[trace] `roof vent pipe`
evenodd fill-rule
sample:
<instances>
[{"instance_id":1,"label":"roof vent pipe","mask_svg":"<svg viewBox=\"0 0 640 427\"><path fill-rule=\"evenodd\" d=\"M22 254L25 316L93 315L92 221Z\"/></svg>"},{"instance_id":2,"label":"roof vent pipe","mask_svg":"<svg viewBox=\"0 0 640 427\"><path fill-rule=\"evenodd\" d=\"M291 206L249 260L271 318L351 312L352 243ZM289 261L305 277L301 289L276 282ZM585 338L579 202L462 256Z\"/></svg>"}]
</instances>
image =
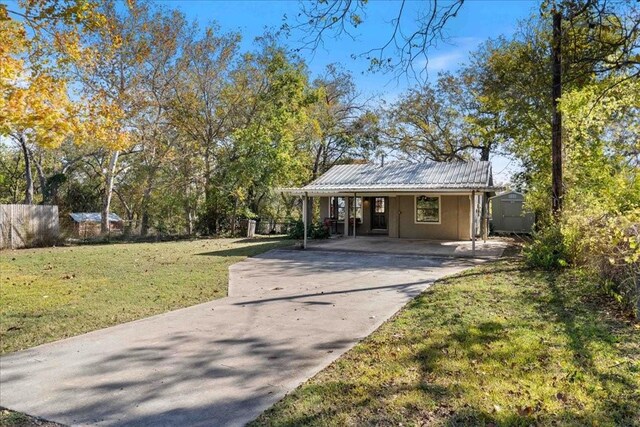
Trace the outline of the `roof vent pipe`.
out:
<instances>
[{"instance_id":1,"label":"roof vent pipe","mask_svg":"<svg viewBox=\"0 0 640 427\"><path fill-rule=\"evenodd\" d=\"M381 155L381 166L379 167L384 167L384 163L385 157L384 153L382 154Z\"/></svg>"}]
</instances>

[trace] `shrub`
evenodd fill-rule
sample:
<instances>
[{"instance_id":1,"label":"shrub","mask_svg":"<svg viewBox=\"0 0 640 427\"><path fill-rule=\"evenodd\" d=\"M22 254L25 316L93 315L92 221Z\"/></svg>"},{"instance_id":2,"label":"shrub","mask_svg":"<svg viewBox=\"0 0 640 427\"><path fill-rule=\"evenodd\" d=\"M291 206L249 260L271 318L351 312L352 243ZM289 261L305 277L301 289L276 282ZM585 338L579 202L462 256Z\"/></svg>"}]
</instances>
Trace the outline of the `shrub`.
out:
<instances>
[{"instance_id":1,"label":"shrub","mask_svg":"<svg viewBox=\"0 0 640 427\"><path fill-rule=\"evenodd\" d=\"M311 227L310 234L312 239L326 239L330 237L330 233L329 226L323 223L316 223L311 225Z\"/></svg>"},{"instance_id":2,"label":"shrub","mask_svg":"<svg viewBox=\"0 0 640 427\"><path fill-rule=\"evenodd\" d=\"M307 232L307 237L311 239L324 239L328 238L330 234L328 226L322 223L310 223ZM297 220L292 222L291 226L289 227L288 236L290 238L299 240L304 238L304 224L302 220Z\"/></svg>"},{"instance_id":3,"label":"shrub","mask_svg":"<svg viewBox=\"0 0 640 427\"><path fill-rule=\"evenodd\" d=\"M605 215L596 218L590 217L575 218L567 227L567 234L575 264L589 268L600 277L603 289L626 307L636 311L636 315L640 317L640 208L623 214Z\"/></svg>"},{"instance_id":4,"label":"shrub","mask_svg":"<svg viewBox=\"0 0 640 427\"><path fill-rule=\"evenodd\" d=\"M524 254L526 262L529 266L547 269L554 269L567 266L567 253L561 228L557 225L549 225L533 232L531 243L524 248Z\"/></svg>"},{"instance_id":5,"label":"shrub","mask_svg":"<svg viewBox=\"0 0 640 427\"><path fill-rule=\"evenodd\" d=\"M530 266L553 269L570 264L584 269L596 277L601 288L625 307L633 311L640 317L640 209L633 209L623 213L604 213L595 209L589 211L585 208L581 211L577 209L564 211L561 225L549 225L534 232L532 242L524 250L525 259Z\"/></svg>"}]
</instances>

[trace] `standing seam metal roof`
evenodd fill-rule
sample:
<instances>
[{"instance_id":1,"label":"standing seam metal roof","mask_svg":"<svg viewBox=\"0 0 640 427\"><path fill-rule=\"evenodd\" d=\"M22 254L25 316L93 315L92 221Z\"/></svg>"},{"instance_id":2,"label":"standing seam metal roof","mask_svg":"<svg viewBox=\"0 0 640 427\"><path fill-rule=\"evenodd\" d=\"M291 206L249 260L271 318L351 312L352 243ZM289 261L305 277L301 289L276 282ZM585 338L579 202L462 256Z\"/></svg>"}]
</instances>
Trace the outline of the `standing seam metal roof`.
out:
<instances>
[{"instance_id":1,"label":"standing seam metal roof","mask_svg":"<svg viewBox=\"0 0 640 427\"><path fill-rule=\"evenodd\" d=\"M70 215L75 222L86 222L101 223L101 213L97 212L90 212L88 213L70 213ZM123 221L117 214L113 213L109 213L108 217L110 222L112 221L116 222Z\"/></svg>"},{"instance_id":2,"label":"standing seam metal roof","mask_svg":"<svg viewBox=\"0 0 640 427\"><path fill-rule=\"evenodd\" d=\"M386 189L420 188L431 189L463 189L486 188L492 186L491 163L487 161L472 161L470 162L433 162L416 164L395 162L383 166L367 164L336 165L320 177L303 188L307 191L318 190L332 190L364 188L371 189L375 188Z\"/></svg>"}]
</instances>

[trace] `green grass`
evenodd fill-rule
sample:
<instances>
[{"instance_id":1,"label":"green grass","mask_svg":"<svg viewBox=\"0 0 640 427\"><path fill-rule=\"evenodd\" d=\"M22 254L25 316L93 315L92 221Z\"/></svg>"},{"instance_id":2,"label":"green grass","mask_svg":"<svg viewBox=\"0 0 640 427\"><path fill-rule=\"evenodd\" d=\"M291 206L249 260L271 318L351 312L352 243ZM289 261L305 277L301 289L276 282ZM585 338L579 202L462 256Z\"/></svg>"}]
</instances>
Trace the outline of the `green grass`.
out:
<instances>
[{"instance_id":1,"label":"green grass","mask_svg":"<svg viewBox=\"0 0 640 427\"><path fill-rule=\"evenodd\" d=\"M527 269L518 261L503 261L485 265L437 283L374 333L323 371L279 402L252 424L281 426L324 425L462 425L479 426L582 425L627 426L640 425L640 327L598 296L595 286L580 272L549 273Z\"/></svg>"},{"instance_id":2,"label":"green grass","mask_svg":"<svg viewBox=\"0 0 640 427\"><path fill-rule=\"evenodd\" d=\"M17 412L5 409L0 407L0 427L34 427L38 426L45 427L62 427L62 425L60 424L41 419Z\"/></svg>"},{"instance_id":3,"label":"green grass","mask_svg":"<svg viewBox=\"0 0 640 427\"><path fill-rule=\"evenodd\" d=\"M0 252L0 332L1 352L6 353L94 330L226 296L228 281L228 267L235 262L279 246L290 245L291 241L275 238L253 239L218 239L155 243L120 244L34 249Z\"/></svg>"}]
</instances>

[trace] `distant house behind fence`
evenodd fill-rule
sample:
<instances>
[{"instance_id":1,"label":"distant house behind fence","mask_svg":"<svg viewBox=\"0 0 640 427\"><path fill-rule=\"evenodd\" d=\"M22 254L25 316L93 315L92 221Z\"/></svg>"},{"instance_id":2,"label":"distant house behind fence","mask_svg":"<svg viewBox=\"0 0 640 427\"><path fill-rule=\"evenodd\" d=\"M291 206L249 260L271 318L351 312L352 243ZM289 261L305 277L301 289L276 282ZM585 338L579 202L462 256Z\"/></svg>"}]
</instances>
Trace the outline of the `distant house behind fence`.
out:
<instances>
[{"instance_id":1,"label":"distant house behind fence","mask_svg":"<svg viewBox=\"0 0 640 427\"><path fill-rule=\"evenodd\" d=\"M58 238L59 232L59 227L58 206L52 205L33 205L11 204L0 204L0 249L15 249L34 246L46 246L55 244Z\"/></svg>"},{"instance_id":2,"label":"distant house behind fence","mask_svg":"<svg viewBox=\"0 0 640 427\"><path fill-rule=\"evenodd\" d=\"M71 222L71 229L74 236L82 238L99 236L101 233L101 213L97 212L91 212L87 213L70 213ZM116 213L109 213L109 233L119 234L123 232L124 226L123 220Z\"/></svg>"}]
</instances>

